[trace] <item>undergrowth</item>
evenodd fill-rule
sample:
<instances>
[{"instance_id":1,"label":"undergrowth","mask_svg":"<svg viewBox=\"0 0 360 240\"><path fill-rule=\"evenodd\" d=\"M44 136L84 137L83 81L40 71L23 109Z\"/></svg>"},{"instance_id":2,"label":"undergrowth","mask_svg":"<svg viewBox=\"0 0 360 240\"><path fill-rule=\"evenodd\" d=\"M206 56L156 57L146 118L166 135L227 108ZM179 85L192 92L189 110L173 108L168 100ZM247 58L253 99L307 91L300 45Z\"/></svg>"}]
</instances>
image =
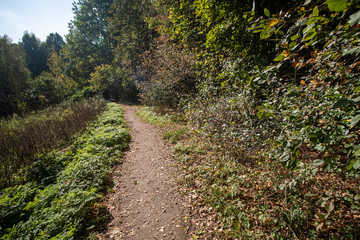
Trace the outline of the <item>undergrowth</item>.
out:
<instances>
[{"instance_id":1,"label":"undergrowth","mask_svg":"<svg viewBox=\"0 0 360 240\"><path fill-rule=\"evenodd\" d=\"M359 183L356 178L345 178L335 172L331 173L318 166L300 163L296 171L285 167L279 162L268 159L254 159L243 162L240 155L230 154L217 145L211 137L205 137L197 133L196 129L190 131L191 125L174 127L174 122L163 137L175 144L173 148L176 156L176 160L184 172L184 177L180 180L181 190L191 201L191 224L193 228L192 234L194 239L359 239L360 226ZM151 109L144 109L141 111L151 111ZM157 114L153 112L147 115Z\"/></svg>"},{"instance_id":2,"label":"undergrowth","mask_svg":"<svg viewBox=\"0 0 360 240\"><path fill-rule=\"evenodd\" d=\"M119 162L119 157L127 147L130 139L129 130L123 117L124 109L114 103L108 103L108 108L84 133L78 136L73 145L63 150L37 156L36 160L26 173L27 183L1 190L0 201L0 229L1 239L82 239L88 232L97 230L107 218L105 209L101 201L109 183L109 177L113 166Z\"/></svg>"},{"instance_id":3,"label":"undergrowth","mask_svg":"<svg viewBox=\"0 0 360 240\"><path fill-rule=\"evenodd\" d=\"M72 138L74 134L86 128L89 122L95 120L97 115L104 111L106 104L105 100L101 98L95 98L74 103L66 102L60 105L54 107L50 107L44 110L30 114L24 117L14 116L9 119L0 119L0 187L11 186L24 180L21 172L25 171L25 168L33 163L34 155L39 154L45 154L57 148Z\"/></svg>"},{"instance_id":4,"label":"undergrowth","mask_svg":"<svg viewBox=\"0 0 360 240\"><path fill-rule=\"evenodd\" d=\"M168 125L172 123L176 123L181 121L181 117L174 115L176 114L171 114L167 111L163 110L152 107L142 106L136 113L137 117L138 116L145 121L157 126L164 126ZM159 111L161 110L161 115Z\"/></svg>"}]
</instances>

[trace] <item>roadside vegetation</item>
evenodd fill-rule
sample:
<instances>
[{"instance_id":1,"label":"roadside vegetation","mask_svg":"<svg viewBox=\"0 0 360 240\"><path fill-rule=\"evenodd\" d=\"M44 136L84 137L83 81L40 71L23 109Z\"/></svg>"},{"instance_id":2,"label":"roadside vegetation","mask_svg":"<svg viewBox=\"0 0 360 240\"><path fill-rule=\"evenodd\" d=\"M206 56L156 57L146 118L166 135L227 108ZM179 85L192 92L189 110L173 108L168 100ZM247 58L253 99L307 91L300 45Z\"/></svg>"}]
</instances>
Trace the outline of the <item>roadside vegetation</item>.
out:
<instances>
[{"instance_id":1,"label":"roadside vegetation","mask_svg":"<svg viewBox=\"0 0 360 240\"><path fill-rule=\"evenodd\" d=\"M176 144L175 150L188 175L184 180L199 211L214 213L214 221L219 224L197 223L200 232L193 233L200 238L280 239L359 239L360 207L360 180L359 53L360 2L353 0L261 1L174 1L161 0L152 2L158 14L147 20L161 36L152 43L150 50L144 54L143 68L146 80L139 83L142 103L164 110L178 111L183 117L191 135ZM171 134L180 134L175 130L166 137L172 139Z\"/></svg>"},{"instance_id":2,"label":"roadside vegetation","mask_svg":"<svg viewBox=\"0 0 360 240\"><path fill-rule=\"evenodd\" d=\"M119 163L119 158L127 147L130 139L129 131L123 116L124 109L114 103L108 103L106 111L81 134L77 136L76 140L67 147L44 154L37 155L34 162L26 170L26 183L1 190L0 201L0 231L1 239L79 239L85 236L90 232L97 230L108 218L105 208L102 204L102 200L111 182L110 177L113 166Z\"/></svg>"},{"instance_id":3,"label":"roadside vegetation","mask_svg":"<svg viewBox=\"0 0 360 240\"><path fill-rule=\"evenodd\" d=\"M180 191L189 200L191 216L186 217L191 227L193 239L318 239L357 239L359 235L358 213L359 207L357 194L359 186L356 179L345 179L339 174L335 172L330 172L311 164L300 163L296 171L286 168L279 162L263 159L257 162L239 162L239 158L225 151L218 145L214 143L214 137L205 137L196 132L196 128L189 124L184 125L167 114L157 111L156 108L143 107L138 113L144 121L160 126L164 129L163 138L172 143L176 162L183 173L183 177L179 181ZM323 196L318 193L324 192Z\"/></svg>"},{"instance_id":4,"label":"roadside vegetation","mask_svg":"<svg viewBox=\"0 0 360 240\"><path fill-rule=\"evenodd\" d=\"M29 165L35 161L34 155L45 154L57 148L72 139L75 134L82 130L101 113L105 110L106 102L103 98L93 98L74 103L64 102L63 104L47 108L38 112L35 112L22 117L14 115L13 117L0 120L0 187L3 187L20 183L25 180L24 173Z\"/></svg>"}]
</instances>

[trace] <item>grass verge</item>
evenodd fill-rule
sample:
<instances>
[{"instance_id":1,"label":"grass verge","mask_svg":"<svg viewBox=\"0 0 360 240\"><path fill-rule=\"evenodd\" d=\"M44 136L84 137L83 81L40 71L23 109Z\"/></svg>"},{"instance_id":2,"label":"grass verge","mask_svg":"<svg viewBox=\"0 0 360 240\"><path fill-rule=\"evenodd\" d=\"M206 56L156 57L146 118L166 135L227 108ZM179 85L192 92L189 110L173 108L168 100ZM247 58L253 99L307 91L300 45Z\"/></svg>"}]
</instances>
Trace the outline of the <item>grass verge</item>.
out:
<instances>
[{"instance_id":1,"label":"grass verge","mask_svg":"<svg viewBox=\"0 0 360 240\"><path fill-rule=\"evenodd\" d=\"M28 179L26 184L8 188L1 191L0 200L0 229L1 239L82 239L88 232L97 230L98 226L107 218L106 212L101 202L108 186L110 174L113 166L119 162L119 157L127 147L130 139L129 131L123 116L124 109L114 103L108 103L108 108L86 131L77 138L73 145L64 150L38 156L36 161L26 174Z\"/></svg>"}]
</instances>

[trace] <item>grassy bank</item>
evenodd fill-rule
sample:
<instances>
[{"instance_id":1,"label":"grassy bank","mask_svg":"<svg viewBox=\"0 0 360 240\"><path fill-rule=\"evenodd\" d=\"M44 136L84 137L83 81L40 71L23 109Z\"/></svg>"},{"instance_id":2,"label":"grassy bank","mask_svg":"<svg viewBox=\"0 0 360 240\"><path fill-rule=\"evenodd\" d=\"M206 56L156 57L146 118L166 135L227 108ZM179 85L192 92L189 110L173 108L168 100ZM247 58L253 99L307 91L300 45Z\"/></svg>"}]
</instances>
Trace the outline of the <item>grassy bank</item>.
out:
<instances>
[{"instance_id":1,"label":"grassy bank","mask_svg":"<svg viewBox=\"0 0 360 240\"><path fill-rule=\"evenodd\" d=\"M4 119L0 120L0 187L8 186L23 180L23 174L17 174L19 169L25 168L32 163L36 154L44 154L57 148L68 141L78 132L86 128L89 122L95 120L96 116L102 112L106 106L105 100L98 98L94 98L89 100L73 103L66 102L57 106L48 108L39 112L33 113L23 117L15 116L9 119Z\"/></svg>"},{"instance_id":2,"label":"grassy bank","mask_svg":"<svg viewBox=\"0 0 360 240\"><path fill-rule=\"evenodd\" d=\"M102 198L108 187L110 174L113 166L119 162L119 157L127 147L130 139L129 131L123 116L124 109L114 103L107 104L107 109L83 134L79 135L73 144L65 149L38 156L37 160L27 172L26 177L27 183L2 190L0 198L0 229L1 239L80 239L89 232L95 230L107 217L106 213L101 204Z\"/></svg>"}]
</instances>

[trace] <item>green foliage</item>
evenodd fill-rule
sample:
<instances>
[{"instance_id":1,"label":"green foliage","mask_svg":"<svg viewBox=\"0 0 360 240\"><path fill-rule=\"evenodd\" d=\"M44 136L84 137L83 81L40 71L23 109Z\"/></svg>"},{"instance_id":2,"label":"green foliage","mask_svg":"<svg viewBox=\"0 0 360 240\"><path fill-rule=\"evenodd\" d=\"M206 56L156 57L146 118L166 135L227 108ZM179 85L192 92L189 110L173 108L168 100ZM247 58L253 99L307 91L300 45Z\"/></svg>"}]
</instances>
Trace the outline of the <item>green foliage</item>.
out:
<instances>
[{"instance_id":1,"label":"green foliage","mask_svg":"<svg viewBox=\"0 0 360 240\"><path fill-rule=\"evenodd\" d=\"M66 141L70 140L74 134L84 129L90 121L94 120L96 116L104 110L106 102L98 97L93 99L75 103L64 103L56 107L48 108L37 113L30 114L23 118L14 116L12 119L0 121L0 154L1 162L0 166L1 178L1 187L5 186L14 182L21 181L22 177L16 174L18 170L30 164L34 161L40 161L37 167L40 167L42 161L56 161L51 157L39 157L39 159L33 159L35 155L46 153L58 147ZM55 169L44 169L44 171L58 171Z\"/></svg>"},{"instance_id":2,"label":"green foliage","mask_svg":"<svg viewBox=\"0 0 360 240\"><path fill-rule=\"evenodd\" d=\"M66 38L67 43L64 49L65 58L69 61L67 66L70 77L79 83L83 83L89 78L91 73L94 71L96 66L100 66L102 64L107 64L111 63L113 55L111 50L112 46L112 41L110 37L110 33L107 30L108 26L107 19L111 16L109 11L113 0L83 0L75 2L73 10L75 18L70 24L70 31Z\"/></svg>"},{"instance_id":3,"label":"green foliage","mask_svg":"<svg viewBox=\"0 0 360 240\"><path fill-rule=\"evenodd\" d=\"M164 126L178 121L176 117L170 114L164 113L166 114L158 114L154 108L144 106L136 112L137 116L138 116L143 120L152 124L160 126Z\"/></svg>"},{"instance_id":4,"label":"green foliage","mask_svg":"<svg viewBox=\"0 0 360 240\"><path fill-rule=\"evenodd\" d=\"M218 157L204 159L189 147L177 141L176 150L189 176L183 181L192 183L190 191L198 191L216 211L219 222L224 222L230 238L257 238L294 239L340 238L344 228L352 232L348 238L357 239L359 205L357 199L359 192L360 149L359 144L359 42L358 1L287 1L251 1L247 2L221 1L165 1L153 1L160 14L148 21L167 41L160 42L155 52L150 52L147 62L156 71L149 71L148 86L142 88L142 97L148 105L172 107L185 99L182 109L193 129ZM194 56L183 72L192 71L194 78L191 86L196 89L184 99L183 89L172 87L178 82L179 74L174 77L170 73L178 67L175 63L166 68L156 59L167 55L157 49L168 45ZM169 132L167 138L176 137L176 132ZM277 206L272 209L263 205ZM209 238L217 238L211 234Z\"/></svg>"},{"instance_id":5,"label":"green foliage","mask_svg":"<svg viewBox=\"0 0 360 240\"><path fill-rule=\"evenodd\" d=\"M173 144L174 144L181 140L181 139L185 138L186 134L186 130L183 128L179 128L181 129L172 130L174 131L169 131L164 134L164 138Z\"/></svg>"},{"instance_id":6,"label":"green foliage","mask_svg":"<svg viewBox=\"0 0 360 240\"><path fill-rule=\"evenodd\" d=\"M25 103L25 93L29 86L30 77L30 73L26 65L25 58L25 54L23 50L17 45L12 44L10 40L6 37L0 37L0 116L6 115L19 111L18 106Z\"/></svg>"},{"instance_id":7,"label":"green foliage","mask_svg":"<svg viewBox=\"0 0 360 240\"><path fill-rule=\"evenodd\" d=\"M166 108L175 108L179 107L181 102L185 101L190 98L197 92L195 87L197 83L195 69L193 62L195 58L193 54L189 53L185 49L180 49L166 40L160 40L155 42L152 49L143 55L143 63L142 67L145 80L137 84L141 92L141 101L146 104Z\"/></svg>"},{"instance_id":8,"label":"green foliage","mask_svg":"<svg viewBox=\"0 0 360 240\"><path fill-rule=\"evenodd\" d=\"M124 110L118 104L108 104L108 110L93 123L83 134L79 135L72 149L67 152L61 151L38 157L38 161L34 163L28 174L30 181L34 179L37 183L29 183L25 185L21 185L3 190L0 199L0 222L2 223L0 231L2 235L1 239L79 239L90 229L95 227L103 216L94 214L105 190L105 184L111 172L112 167L121 152L126 148L130 138L123 115ZM120 135L121 140L116 136L116 140L112 140L113 134L104 136L104 132L109 133L115 132Z\"/></svg>"}]
</instances>

